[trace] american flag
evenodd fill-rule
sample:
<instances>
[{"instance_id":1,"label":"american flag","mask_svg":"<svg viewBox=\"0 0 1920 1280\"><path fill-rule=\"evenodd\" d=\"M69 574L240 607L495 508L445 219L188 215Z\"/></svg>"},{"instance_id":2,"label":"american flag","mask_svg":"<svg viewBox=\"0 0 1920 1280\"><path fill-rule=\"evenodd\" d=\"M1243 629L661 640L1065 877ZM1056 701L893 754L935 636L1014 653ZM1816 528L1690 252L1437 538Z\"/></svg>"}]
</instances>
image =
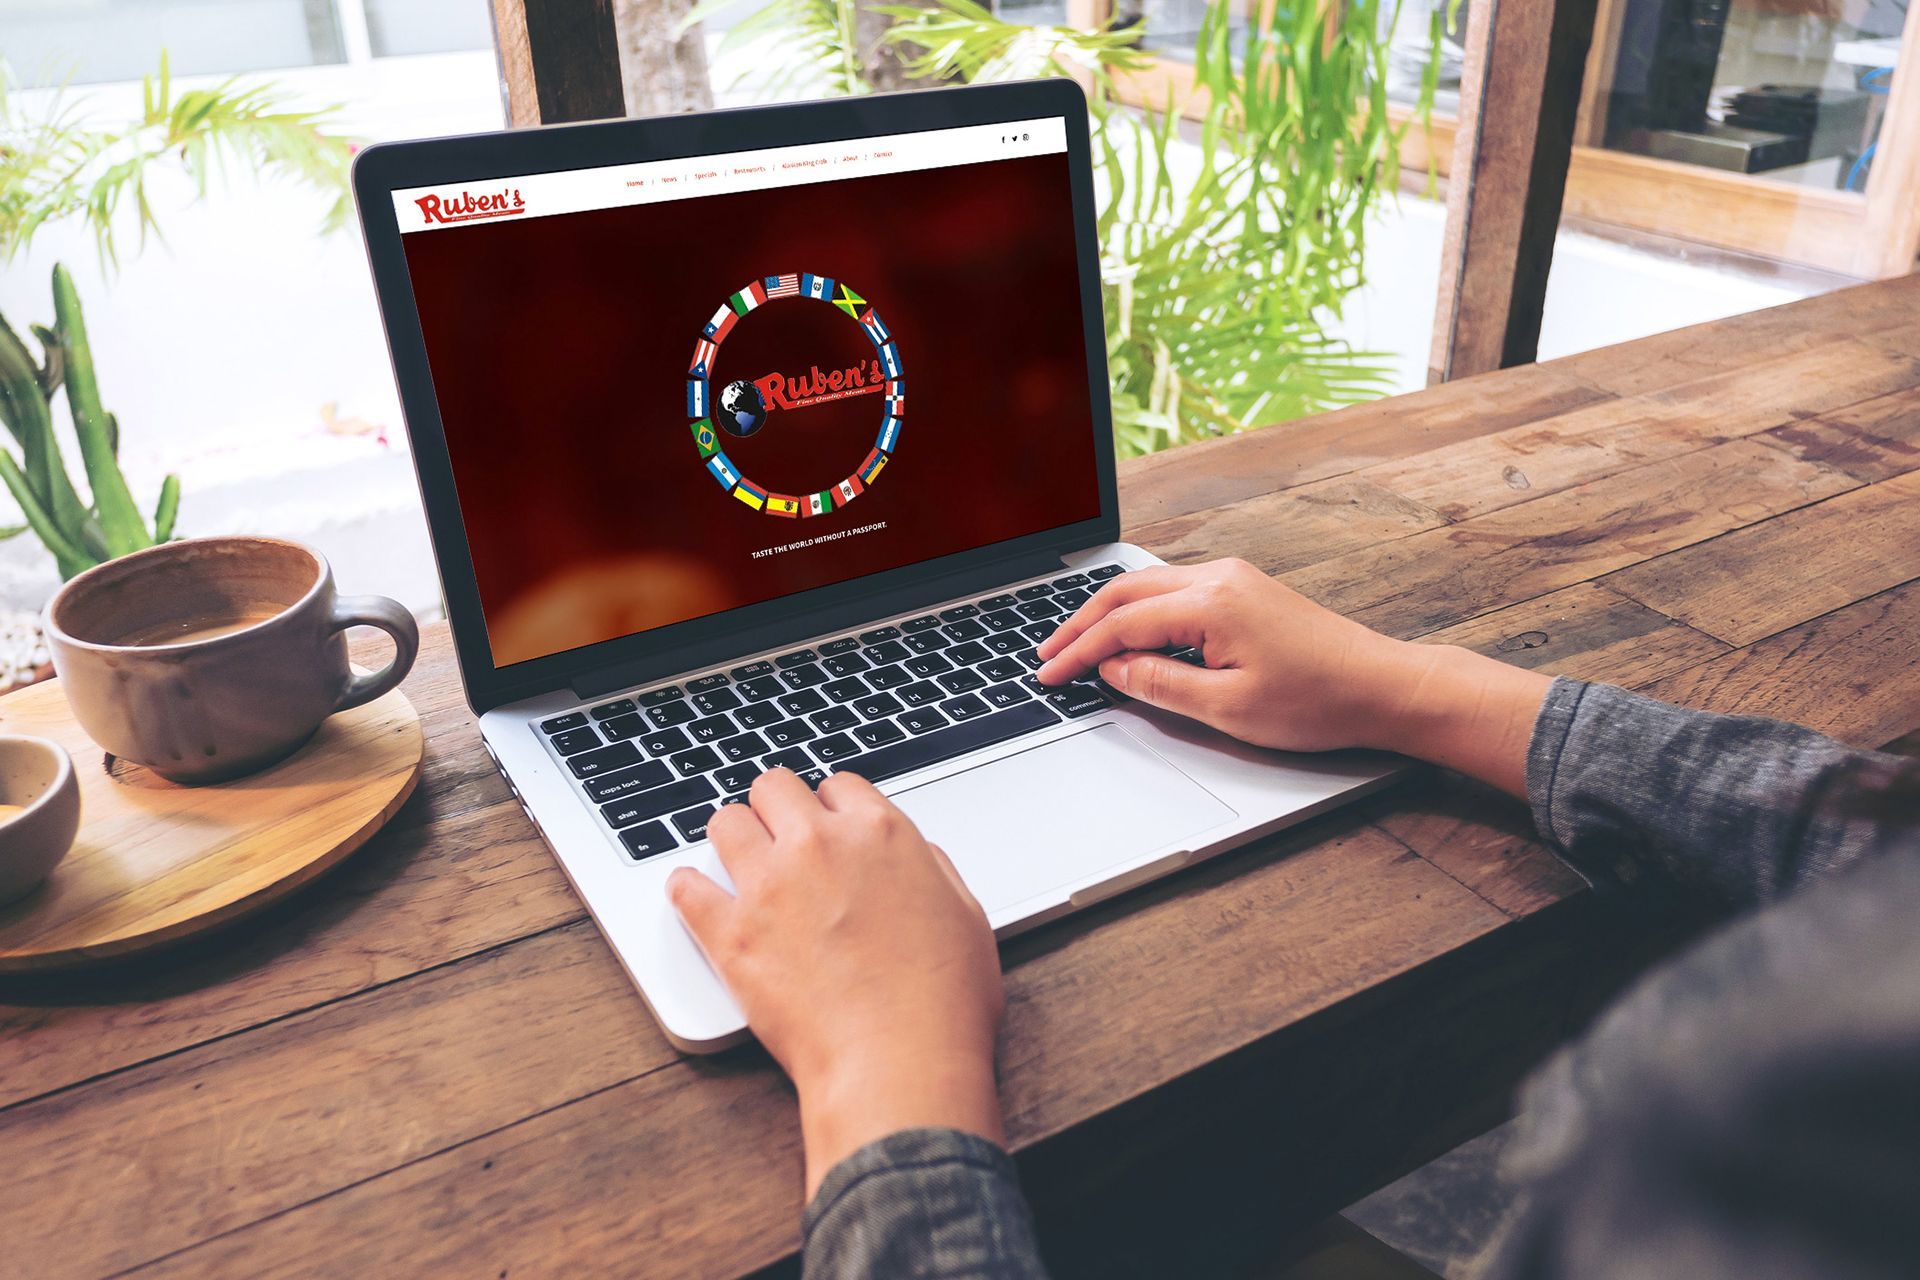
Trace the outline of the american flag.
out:
<instances>
[{"instance_id":1,"label":"american flag","mask_svg":"<svg viewBox=\"0 0 1920 1280\"><path fill-rule=\"evenodd\" d=\"M765 291L768 299L798 296L800 291L800 278L796 273L765 278Z\"/></svg>"}]
</instances>

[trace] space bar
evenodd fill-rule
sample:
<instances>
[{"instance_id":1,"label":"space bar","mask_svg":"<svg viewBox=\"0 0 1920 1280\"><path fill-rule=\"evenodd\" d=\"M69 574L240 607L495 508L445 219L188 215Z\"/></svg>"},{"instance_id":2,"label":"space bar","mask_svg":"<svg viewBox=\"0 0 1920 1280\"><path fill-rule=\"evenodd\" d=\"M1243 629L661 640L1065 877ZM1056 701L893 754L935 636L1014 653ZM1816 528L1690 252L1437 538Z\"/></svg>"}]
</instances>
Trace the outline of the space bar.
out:
<instances>
[{"instance_id":1,"label":"space bar","mask_svg":"<svg viewBox=\"0 0 1920 1280\"><path fill-rule=\"evenodd\" d=\"M876 783L1058 723L1061 718L1046 704L1036 701L919 736L907 741L877 749L836 766L836 772L853 772Z\"/></svg>"}]
</instances>

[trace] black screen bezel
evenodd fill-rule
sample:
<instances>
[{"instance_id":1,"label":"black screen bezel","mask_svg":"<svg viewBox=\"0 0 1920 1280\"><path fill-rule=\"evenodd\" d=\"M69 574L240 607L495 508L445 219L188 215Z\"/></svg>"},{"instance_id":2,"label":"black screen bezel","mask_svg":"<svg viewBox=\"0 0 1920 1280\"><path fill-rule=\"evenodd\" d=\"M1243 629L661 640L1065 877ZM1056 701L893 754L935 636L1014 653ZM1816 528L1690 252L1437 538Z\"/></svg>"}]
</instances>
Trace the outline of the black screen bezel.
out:
<instances>
[{"instance_id":1,"label":"black screen bezel","mask_svg":"<svg viewBox=\"0 0 1920 1280\"><path fill-rule=\"evenodd\" d=\"M1079 87L1068 79L1047 80L885 95L381 144L364 149L353 163L353 187L468 701L476 712L561 687L592 687L596 671L647 673L653 656L677 663L659 673L687 669L871 618L874 597L898 604L914 584L963 576L1004 561L1039 558L1117 540L1119 523L1086 104ZM516 176L1049 117L1064 118L1100 505L1093 519L502 667L494 661L391 193L414 187L482 183Z\"/></svg>"}]
</instances>

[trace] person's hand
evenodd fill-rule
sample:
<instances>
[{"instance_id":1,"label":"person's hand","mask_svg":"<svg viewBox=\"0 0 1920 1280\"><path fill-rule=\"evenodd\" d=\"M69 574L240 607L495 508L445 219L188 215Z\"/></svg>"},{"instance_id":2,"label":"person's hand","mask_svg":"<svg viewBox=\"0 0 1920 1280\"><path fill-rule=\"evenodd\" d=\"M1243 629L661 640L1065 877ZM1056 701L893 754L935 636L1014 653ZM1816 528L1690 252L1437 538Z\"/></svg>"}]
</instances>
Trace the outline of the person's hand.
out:
<instances>
[{"instance_id":1,"label":"person's hand","mask_svg":"<svg viewBox=\"0 0 1920 1280\"><path fill-rule=\"evenodd\" d=\"M1448 765L1523 795L1527 742L1549 679L1452 647L1397 642L1324 608L1239 560L1223 560L1192 567L1152 567L1113 578L1038 647L1042 683L1063 684L1093 669L1122 692L1142 702L1186 715L1256 745L1298 751L1362 747L1392 749ZM1195 667L1153 651L1188 645L1200 651L1206 666Z\"/></svg>"},{"instance_id":2,"label":"person's hand","mask_svg":"<svg viewBox=\"0 0 1920 1280\"><path fill-rule=\"evenodd\" d=\"M733 895L695 869L680 867L668 880L669 895L693 936L743 1009L755 1034L793 1078L801 1103L809 1199L829 1168L867 1143L901 1129L926 1126L960 1128L1000 1142L1001 1125L992 1056L1003 1004L998 954L985 915L943 853L926 842L904 814L861 776L837 772L821 783L817 795L790 770L774 769L754 780L749 805L725 805L712 817L707 832L737 891Z\"/></svg>"}]
</instances>

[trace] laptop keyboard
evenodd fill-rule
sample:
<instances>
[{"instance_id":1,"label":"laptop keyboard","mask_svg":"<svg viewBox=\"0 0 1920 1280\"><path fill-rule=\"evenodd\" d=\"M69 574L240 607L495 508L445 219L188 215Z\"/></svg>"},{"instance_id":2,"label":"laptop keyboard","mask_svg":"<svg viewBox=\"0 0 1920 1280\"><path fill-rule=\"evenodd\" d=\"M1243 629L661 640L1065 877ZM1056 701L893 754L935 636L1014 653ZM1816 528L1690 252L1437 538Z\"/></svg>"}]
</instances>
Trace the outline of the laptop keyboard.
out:
<instances>
[{"instance_id":1,"label":"laptop keyboard","mask_svg":"<svg viewBox=\"0 0 1920 1280\"><path fill-rule=\"evenodd\" d=\"M814 787L833 771L855 772L876 783L1106 709L1125 697L1094 675L1052 690L1038 684L1036 646L1123 566L1110 564L969 601L900 622L550 717L536 726L579 783L580 791L636 862L700 841L717 806L745 800L754 777L773 767L789 767ZM1176 650L1173 656L1198 664L1193 650Z\"/></svg>"}]
</instances>

